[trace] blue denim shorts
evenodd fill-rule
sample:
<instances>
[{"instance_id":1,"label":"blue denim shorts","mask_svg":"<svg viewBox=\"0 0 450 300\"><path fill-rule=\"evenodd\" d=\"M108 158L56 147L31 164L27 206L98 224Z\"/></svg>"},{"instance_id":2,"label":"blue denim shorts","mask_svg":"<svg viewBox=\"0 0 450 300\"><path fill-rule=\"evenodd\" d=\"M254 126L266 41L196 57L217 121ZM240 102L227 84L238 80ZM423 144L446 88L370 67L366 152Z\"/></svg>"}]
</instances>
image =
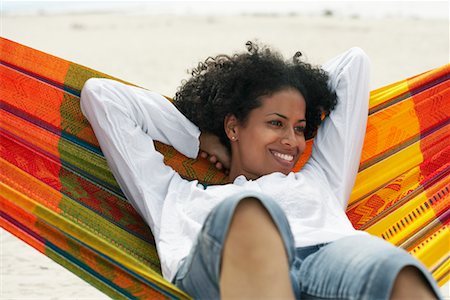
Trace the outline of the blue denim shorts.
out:
<instances>
[{"instance_id":1,"label":"blue denim shorts","mask_svg":"<svg viewBox=\"0 0 450 300\"><path fill-rule=\"evenodd\" d=\"M294 240L286 216L280 207L268 196L252 192L245 192L234 195L220 203L209 215L206 220L196 242L187 258L182 263L173 282L177 286L195 299L220 299L220 266L224 242L235 210L240 201L248 197L257 198L269 213L277 227L283 239L286 249L290 266L290 276L296 299L388 299L397 275L405 266L413 266L420 270L438 297L442 298L439 289L431 275L425 267L408 253L377 237L361 235L343 238L334 242L307 247L295 248Z\"/></svg>"}]
</instances>

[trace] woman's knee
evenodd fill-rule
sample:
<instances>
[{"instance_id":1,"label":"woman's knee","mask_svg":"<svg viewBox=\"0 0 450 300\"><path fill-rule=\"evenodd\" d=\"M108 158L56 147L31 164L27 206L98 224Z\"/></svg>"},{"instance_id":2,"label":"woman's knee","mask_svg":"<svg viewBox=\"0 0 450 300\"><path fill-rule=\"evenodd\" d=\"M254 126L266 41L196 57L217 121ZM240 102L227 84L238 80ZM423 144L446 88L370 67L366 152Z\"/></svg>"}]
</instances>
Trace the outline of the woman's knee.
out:
<instances>
[{"instance_id":1,"label":"woman's knee","mask_svg":"<svg viewBox=\"0 0 450 300\"><path fill-rule=\"evenodd\" d=\"M267 210L258 198L254 197L245 197L241 199L235 209L232 221L232 224L237 223L237 225L241 227L242 230L251 229L249 230L256 229L254 225L264 224L268 225L275 226L275 224L271 216Z\"/></svg>"},{"instance_id":2,"label":"woman's knee","mask_svg":"<svg viewBox=\"0 0 450 300\"><path fill-rule=\"evenodd\" d=\"M275 222L268 211L258 198L252 197L247 197L242 199L236 207L224 245L223 258L225 263L228 258L232 257L231 261L240 261L239 264L244 265L248 264L253 265L258 264L261 268L268 263L267 257L276 257L281 259L285 262L289 261L290 256L284 241L284 239Z\"/></svg>"},{"instance_id":3,"label":"woman's knee","mask_svg":"<svg viewBox=\"0 0 450 300\"><path fill-rule=\"evenodd\" d=\"M254 223L265 222L263 223L273 224L281 230L287 230L288 222L284 213L277 203L273 199L262 194L244 192L246 193L239 193L227 198L222 202L216 206L205 221L206 227L216 227L229 229L233 223L242 223L250 225ZM251 228L243 227L242 230L253 229Z\"/></svg>"},{"instance_id":4,"label":"woman's knee","mask_svg":"<svg viewBox=\"0 0 450 300\"><path fill-rule=\"evenodd\" d=\"M231 233L246 234L251 237L254 235L268 242L271 239L266 231L267 226L272 228L272 232L281 237L290 258L293 259L295 252L295 242L286 216L281 208L276 201L265 195L252 192L245 192L232 195L216 206L210 214L204 224L202 232L207 235L218 243L224 245Z\"/></svg>"},{"instance_id":5,"label":"woman's knee","mask_svg":"<svg viewBox=\"0 0 450 300\"><path fill-rule=\"evenodd\" d=\"M267 197L255 195L251 195L240 198L235 208L232 218L229 230L235 229L242 233L246 233L252 235L256 235L261 237L270 239L271 235L268 234L273 232L273 235L280 236L283 241L289 246L294 247L294 242L287 218L282 210L275 201Z\"/></svg>"},{"instance_id":6,"label":"woman's knee","mask_svg":"<svg viewBox=\"0 0 450 300\"><path fill-rule=\"evenodd\" d=\"M248 248L249 251L254 248L263 247L265 244L282 243L283 239L274 220L272 218L270 214L258 198L252 197L246 197L241 199L235 208L229 227L227 237L225 241L225 245L229 243L233 244L233 248Z\"/></svg>"},{"instance_id":7,"label":"woman's knee","mask_svg":"<svg viewBox=\"0 0 450 300\"><path fill-rule=\"evenodd\" d=\"M280 215L277 209L282 210L267 199L261 199L254 196L241 198L235 209L224 246L231 246L232 251L244 250L244 253L263 254L267 251L279 251L284 252L290 262L294 259L295 247L294 240L284 213Z\"/></svg>"},{"instance_id":8,"label":"woman's knee","mask_svg":"<svg viewBox=\"0 0 450 300\"><path fill-rule=\"evenodd\" d=\"M423 274L420 270L413 266L406 266L399 272L395 280L390 299L435 299L439 298L435 294L431 285Z\"/></svg>"}]
</instances>

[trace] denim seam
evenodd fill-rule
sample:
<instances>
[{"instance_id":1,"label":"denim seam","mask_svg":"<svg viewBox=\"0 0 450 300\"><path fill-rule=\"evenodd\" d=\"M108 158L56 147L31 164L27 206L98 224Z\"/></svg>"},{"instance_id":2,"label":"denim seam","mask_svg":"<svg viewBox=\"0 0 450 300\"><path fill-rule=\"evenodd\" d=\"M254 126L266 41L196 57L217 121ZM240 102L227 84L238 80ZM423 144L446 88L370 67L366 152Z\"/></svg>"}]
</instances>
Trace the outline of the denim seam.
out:
<instances>
[{"instance_id":1,"label":"denim seam","mask_svg":"<svg viewBox=\"0 0 450 300\"><path fill-rule=\"evenodd\" d=\"M361 291L361 299L368 299L372 296L373 296L371 292L373 289L376 280L378 276L377 276L381 267L387 263L394 257L401 257L404 255L398 254L391 256L385 258L380 261L372 271L370 276L368 279L368 284L366 290L367 291ZM391 286L389 290L393 289L392 288ZM390 284L393 285L393 284L394 283Z\"/></svg>"},{"instance_id":2,"label":"denim seam","mask_svg":"<svg viewBox=\"0 0 450 300\"><path fill-rule=\"evenodd\" d=\"M424 274L419 262L414 260L412 256L411 255L411 260L404 260L406 259L398 260L392 260L396 262L395 265L398 269L393 278L389 281L389 285L390 285L386 290L386 298L387 298L392 294L392 290L394 286L395 280L401 270L406 267L409 266L415 267L418 271L422 273L425 279L428 283L433 291L437 295L438 299L440 296L439 291L436 291L434 286L433 285L431 281L430 283L428 276ZM389 257L389 259L392 259L392 257L400 257L400 258L404 257L401 253L394 255ZM384 264L388 262L388 259L386 259L377 267L379 268ZM372 290L373 284L376 281L372 280L372 285L368 287L368 291ZM367 300L371 298L371 294L361 295L363 296L367 296ZM374 278L376 274L374 273Z\"/></svg>"}]
</instances>

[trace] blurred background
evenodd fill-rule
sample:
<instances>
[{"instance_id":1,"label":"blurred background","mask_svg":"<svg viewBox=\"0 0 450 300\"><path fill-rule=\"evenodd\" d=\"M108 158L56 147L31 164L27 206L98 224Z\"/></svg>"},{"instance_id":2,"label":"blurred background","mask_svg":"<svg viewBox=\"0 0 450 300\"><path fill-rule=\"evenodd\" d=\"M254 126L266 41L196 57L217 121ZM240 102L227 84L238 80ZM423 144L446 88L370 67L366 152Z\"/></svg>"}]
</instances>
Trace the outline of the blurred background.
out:
<instances>
[{"instance_id":1,"label":"blurred background","mask_svg":"<svg viewBox=\"0 0 450 300\"><path fill-rule=\"evenodd\" d=\"M173 96L182 80L188 78L190 69L209 56L245 51L245 41L255 40L279 50L287 59L297 51L301 51L306 61L319 65L350 47L357 46L364 49L372 61L372 90L440 66L449 62L449 1L75 1L0 1L0 35L4 37L34 48L89 67L168 96ZM21 241L1 229L1 256L0 299L108 299L102 293ZM444 294L450 299L449 284L442 288Z\"/></svg>"}]
</instances>

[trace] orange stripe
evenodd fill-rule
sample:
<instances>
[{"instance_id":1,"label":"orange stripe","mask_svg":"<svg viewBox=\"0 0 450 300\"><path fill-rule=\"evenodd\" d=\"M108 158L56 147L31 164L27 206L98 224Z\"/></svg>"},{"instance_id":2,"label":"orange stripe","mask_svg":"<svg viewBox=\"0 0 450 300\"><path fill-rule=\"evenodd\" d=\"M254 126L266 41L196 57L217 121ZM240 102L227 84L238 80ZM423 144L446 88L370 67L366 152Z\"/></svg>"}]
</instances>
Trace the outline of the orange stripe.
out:
<instances>
[{"instance_id":1,"label":"orange stripe","mask_svg":"<svg viewBox=\"0 0 450 300\"><path fill-rule=\"evenodd\" d=\"M353 225L357 229L359 229L385 210L401 200L419 187L419 183L423 178L420 172L419 166L412 169L396 178L378 191L374 192L360 201L352 204L347 209L347 215Z\"/></svg>"},{"instance_id":2,"label":"orange stripe","mask_svg":"<svg viewBox=\"0 0 450 300\"><path fill-rule=\"evenodd\" d=\"M2 193L0 196L0 208L8 215L13 216L14 219L28 228L37 233L37 229L35 226L37 219L35 216L27 212L21 208L17 206L12 202L8 201L8 199L4 198ZM42 243L34 237L29 235L26 231L24 231L7 221L0 217L0 223L3 228L24 241L25 242L42 253L45 253L45 244Z\"/></svg>"},{"instance_id":3,"label":"orange stripe","mask_svg":"<svg viewBox=\"0 0 450 300\"><path fill-rule=\"evenodd\" d=\"M25 46L0 37L0 60L26 70L33 73L59 83L63 83L70 65L70 62L64 60L48 54Z\"/></svg>"},{"instance_id":4,"label":"orange stripe","mask_svg":"<svg viewBox=\"0 0 450 300\"><path fill-rule=\"evenodd\" d=\"M52 156L59 158L59 152L58 147L60 136L53 133L38 126L26 121L19 117L4 110L0 110L0 118L2 121L1 125L3 129L12 134L22 139L35 147ZM11 149L2 149L2 156L11 151ZM32 157L28 157L27 159L32 159Z\"/></svg>"},{"instance_id":5,"label":"orange stripe","mask_svg":"<svg viewBox=\"0 0 450 300\"><path fill-rule=\"evenodd\" d=\"M49 141L48 137L54 137L47 131L43 131L40 127L33 128L29 122L24 124L14 122L22 119L14 118L9 118L10 115L4 111L0 111L0 118L5 121L3 129L13 129L13 134L17 134L17 131L23 131L30 130L26 133L22 132L17 136L29 138L36 145L40 151L36 152L26 145L8 135L4 135L0 132L0 137L2 141L0 148L1 157L10 163L18 167L27 173L34 176L60 192L62 185L59 176L61 169L61 164L57 158L51 158L48 154L59 155L55 146L49 146ZM40 154L42 150L46 151L51 150L45 154ZM14 125L24 125L15 127Z\"/></svg>"},{"instance_id":6,"label":"orange stripe","mask_svg":"<svg viewBox=\"0 0 450 300\"><path fill-rule=\"evenodd\" d=\"M419 118L421 132L424 132L436 125L444 122L450 118L450 80L414 95L413 94L414 107Z\"/></svg>"},{"instance_id":7,"label":"orange stripe","mask_svg":"<svg viewBox=\"0 0 450 300\"><path fill-rule=\"evenodd\" d=\"M418 119L415 113L414 106L414 102L410 99L409 99L371 115L368 120L366 132L361 159L361 164L367 163L367 161L385 153L417 135L418 135L420 129Z\"/></svg>"},{"instance_id":8,"label":"orange stripe","mask_svg":"<svg viewBox=\"0 0 450 300\"><path fill-rule=\"evenodd\" d=\"M415 76L411 77L406 80L408 84L410 90L413 90L425 85L429 82L433 81L439 78L447 76L450 72L450 64L447 64L442 66Z\"/></svg>"},{"instance_id":9,"label":"orange stripe","mask_svg":"<svg viewBox=\"0 0 450 300\"><path fill-rule=\"evenodd\" d=\"M0 90L0 99L8 105L26 113L55 127L56 128L60 128L61 121L60 114L60 106L64 96L64 92L51 86L38 81L33 78L24 75L8 68L0 65L0 77L2 80L2 84Z\"/></svg>"},{"instance_id":10,"label":"orange stripe","mask_svg":"<svg viewBox=\"0 0 450 300\"><path fill-rule=\"evenodd\" d=\"M58 207L62 197L61 193L49 187L44 183L40 181L1 158L0 159L0 168L3 172L0 173L0 183L4 184L4 189L10 189L16 192L14 194L26 196L27 199L18 196L14 196L17 198L15 203L19 205L26 210L30 212L35 211L38 205L42 205L51 211L58 213L62 210ZM4 195L8 190L4 190L0 194ZM11 193L11 197L6 197L10 200L13 196Z\"/></svg>"},{"instance_id":11,"label":"orange stripe","mask_svg":"<svg viewBox=\"0 0 450 300\"><path fill-rule=\"evenodd\" d=\"M432 124L437 122L442 123L448 122L450 118L450 80L447 85L447 89L436 94L432 94L432 91L420 94L414 97L417 103L416 108L420 117L420 121L421 131L425 131L430 129ZM422 167L422 171L426 177L427 176L443 165L450 163L450 123L438 130L439 134L433 133L432 137L423 139L421 141L421 149L424 156L424 159L433 158L433 164L424 164ZM428 97L426 103L421 99L424 97Z\"/></svg>"}]
</instances>

